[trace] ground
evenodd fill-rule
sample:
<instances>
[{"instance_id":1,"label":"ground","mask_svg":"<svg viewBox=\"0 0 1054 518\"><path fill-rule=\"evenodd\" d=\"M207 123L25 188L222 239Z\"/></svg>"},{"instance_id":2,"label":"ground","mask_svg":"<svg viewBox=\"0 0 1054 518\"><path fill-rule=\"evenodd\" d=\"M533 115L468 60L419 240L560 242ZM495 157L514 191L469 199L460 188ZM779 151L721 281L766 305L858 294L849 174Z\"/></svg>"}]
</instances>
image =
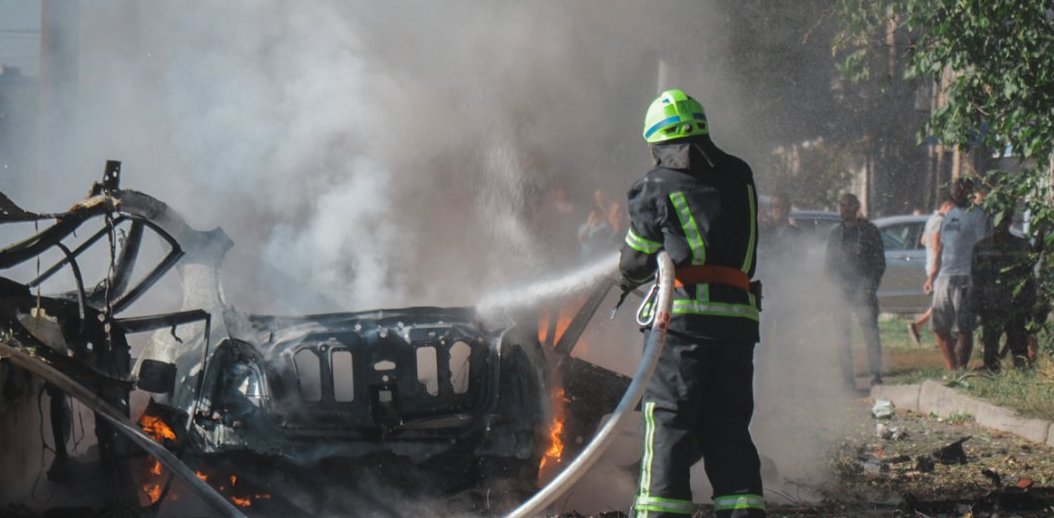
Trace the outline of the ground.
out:
<instances>
[{"instance_id":1,"label":"ground","mask_svg":"<svg viewBox=\"0 0 1054 518\"><path fill-rule=\"evenodd\" d=\"M976 424L970 416L954 416L949 419L896 409L894 415L880 419L872 416L873 401L862 396L848 410L858 417L841 439L832 443L827 460L831 477L818 489L822 502L770 506L771 517L1041 517L1054 516L1054 448L1020 438L1012 434L990 430ZM696 516L710 516L708 508ZM954 446L961 440L961 455Z\"/></svg>"},{"instance_id":2,"label":"ground","mask_svg":"<svg viewBox=\"0 0 1054 518\"><path fill-rule=\"evenodd\" d=\"M858 428L831 449L829 460L833 478L825 494L830 503L820 507L812 514L807 507L798 513L790 512L785 516L867 516L870 511L875 516L972 516L1047 516L1054 514L1054 448L1028 441L1011 434L989 430L975 424L968 415L947 419L899 410L889 418L860 420ZM961 455L954 444L963 439ZM882 428L886 438L879 437L878 428Z\"/></svg>"},{"instance_id":3,"label":"ground","mask_svg":"<svg viewBox=\"0 0 1054 518\"><path fill-rule=\"evenodd\" d=\"M990 430L978 425L968 416L955 416L948 419L896 409L894 415L879 420L872 415L873 401L862 395L843 411L853 413L855 424L845 431L840 439L832 442L826 458L830 476L820 487L810 488L822 497L818 502L801 502L769 506L769 516L782 518L817 517L892 517L975 518L1014 517L1029 518L1054 516L1054 448L1025 440L1012 434ZM695 517L712 517L711 508L702 506ZM624 515L613 512L595 515L594 518L613 518ZM956 455L954 444L964 438L961 455ZM879 437L880 424L887 438ZM934 454L942 449L947 450L942 457Z\"/></svg>"}]
</instances>

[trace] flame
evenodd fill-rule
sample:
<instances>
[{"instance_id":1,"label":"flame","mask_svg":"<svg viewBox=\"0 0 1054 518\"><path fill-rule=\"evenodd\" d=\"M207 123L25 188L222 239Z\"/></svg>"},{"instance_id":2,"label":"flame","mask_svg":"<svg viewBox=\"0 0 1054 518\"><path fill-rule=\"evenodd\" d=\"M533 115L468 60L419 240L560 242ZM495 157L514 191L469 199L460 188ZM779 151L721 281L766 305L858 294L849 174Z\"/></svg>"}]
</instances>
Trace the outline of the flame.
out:
<instances>
[{"instance_id":1,"label":"flame","mask_svg":"<svg viewBox=\"0 0 1054 518\"><path fill-rule=\"evenodd\" d=\"M160 499L162 492L162 484L156 483L163 472L163 467L160 461L156 458L151 457L151 461L147 470L140 480L142 483L141 488L144 494L149 501L149 504L155 504Z\"/></svg>"},{"instance_id":2,"label":"flame","mask_svg":"<svg viewBox=\"0 0 1054 518\"><path fill-rule=\"evenodd\" d=\"M549 329L553 315L552 308L542 308L538 316L538 329L537 336L539 343L545 344L548 340L554 345L559 342L570 325L574 317L581 308L584 302L583 298L575 298L559 307L556 312L556 319L552 337L548 336ZM578 343L574 346L580 353L588 349L584 335L578 338Z\"/></svg>"},{"instance_id":3,"label":"flame","mask_svg":"<svg viewBox=\"0 0 1054 518\"><path fill-rule=\"evenodd\" d=\"M561 461L564 445L562 438L562 434L565 426L565 392L563 388L559 387L552 394L554 413L554 418L549 430L550 446L543 455L539 464L539 472L551 463L555 464Z\"/></svg>"},{"instance_id":4,"label":"flame","mask_svg":"<svg viewBox=\"0 0 1054 518\"><path fill-rule=\"evenodd\" d=\"M557 343L571 323L571 317L565 314L568 312L565 308L561 308L558 315L552 343ZM538 336L539 343L546 343L551 316L549 311L544 311L539 315Z\"/></svg>"},{"instance_id":5,"label":"flame","mask_svg":"<svg viewBox=\"0 0 1054 518\"><path fill-rule=\"evenodd\" d=\"M143 489L151 504L156 503L160 498L162 489L160 484L146 484Z\"/></svg>"},{"instance_id":6,"label":"flame","mask_svg":"<svg viewBox=\"0 0 1054 518\"><path fill-rule=\"evenodd\" d=\"M159 418L151 415L143 414L140 418L138 423L142 430L153 437L156 440L161 441L162 439L175 440L176 436L173 430L163 421Z\"/></svg>"},{"instance_id":7,"label":"flame","mask_svg":"<svg viewBox=\"0 0 1054 518\"><path fill-rule=\"evenodd\" d=\"M251 489L246 489L246 484L238 485L240 478L237 474L229 474L206 469L209 473L199 470L195 470L195 476L202 481L208 483L211 477L213 481L210 485L231 501L234 505L245 508L250 507L256 502L262 500L270 500L272 495L264 492L251 493ZM157 482L164 471L163 465L155 457L147 467L147 472L142 476L146 477L147 482L142 484L142 490L151 505L157 503L162 496L163 485ZM179 495L177 491L169 493L169 497L174 500L178 499ZM229 481L229 486L225 483Z\"/></svg>"},{"instance_id":8,"label":"flame","mask_svg":"<svg viewBox=\"0 0 1054 518\"><path fill-rule=\"evenodd\" d=\"M211 478L214 482L211 485L238 507L251 507L253 503L259 500L268 500L272 498L271 494L267 493L244 494L238 495L233 494L238 486L239 477L235 474L226 475L223 473L217 473L213 472ZM200 480L208 482L211 476L199 470L195 470L195 474ZM222 482L230 482L229 486Z\"/></svg>"}]
</instances>

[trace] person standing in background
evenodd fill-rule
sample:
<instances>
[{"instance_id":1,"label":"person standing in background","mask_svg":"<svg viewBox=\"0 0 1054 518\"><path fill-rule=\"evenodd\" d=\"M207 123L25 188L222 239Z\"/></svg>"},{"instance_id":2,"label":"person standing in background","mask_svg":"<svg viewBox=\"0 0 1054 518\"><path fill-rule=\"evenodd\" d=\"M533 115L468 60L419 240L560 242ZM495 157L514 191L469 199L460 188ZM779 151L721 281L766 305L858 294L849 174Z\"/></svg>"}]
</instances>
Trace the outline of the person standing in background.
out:
<instances>
[{"instance_id":1,"label":"person standing in background","mask_svg":"<svg viewBox=\"0 0 1054 518\"><path fill-rule=\"evenodd\" d=\"M941 201L937 209L927 220L922 234L920 238L920 243L926 250L926 275L935 274L936 262L936 248L934 236L938 231L945 215L954 204L949 196L945 196ZM908 331L916 345L921 347L920 329L929 321L932 313L932 299L931 306L913 321L908 324Z\"/></svg>"},{"instance_id":2,"label":"person standing in background","mask_svg":"<svg viewBox=\"0 0 1054 518\"><path fill-rule=\"evenodd\" d=\"M1012 210L998 215L993 235L980 240L973 249L971 268L971 303L980 321L984 368L995 373L1000 370L1000 338L1006 334L1006 348L1011 353L1015 368L1026 368L1031 365L1027 345L1027 326L1033 314L1036 303L1036 283L1033 273L1032 249L1027 239L1017 237L1010 234L1009 229L1012 218Z\"/></svg>"},{"instance_id":3,"label":"person standing in background","mask_svg":"<svg viewBox=\"0 0 1054 518\"><path fill-rule=\"evenodd\" d=\"M852 353L849 313L855 314L865 341L872 385L882 383L881 342L878 327L878 306L877 291L886 267L883 245L879 231L875 225L860 215L861 204L858 198L849 192L841 196L839 207L842 222L832 229L828 239L825 265L827 273L840 288L846 305L835 305L843 311L836 311L836 325L840 331L839 338L842 343L841 364L847 386L855 390L856 386Z\"/></svg>"},{"instance_id":4,"label":"person standing in background","mask_svg":"<svg viewBox=\"0 0 1054 518\"><path fill-rule=\"evenodd\" d=\"M966 368L973 349L973 332L976 326L976 318L970 303L970 269L974 245L985 236L986 229L985 218L967 215L971 205L970 181L960 178L951 184L949 193L955 205L946 213L939 230L933 237L936 249L936 270L928 276L923 288L925 293L933 293L931 324L939 348L949 370Z\"/></svg>"}]
</instances>

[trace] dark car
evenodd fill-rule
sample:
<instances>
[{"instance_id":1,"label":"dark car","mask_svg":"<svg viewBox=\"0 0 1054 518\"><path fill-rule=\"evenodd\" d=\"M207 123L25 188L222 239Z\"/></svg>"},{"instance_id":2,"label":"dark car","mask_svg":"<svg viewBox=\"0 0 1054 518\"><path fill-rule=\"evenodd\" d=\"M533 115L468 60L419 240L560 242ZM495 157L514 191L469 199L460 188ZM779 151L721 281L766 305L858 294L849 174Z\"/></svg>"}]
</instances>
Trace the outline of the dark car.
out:
<instances>
[{"instance_id":1,"label":"dark car","mask_svg":"<svg viewBox=\"0 0 1054 518\"><path fill-rule=\"evenodd\" d=\"M806 262L818 268L823 266L827 239L832 228L841 222L841 218L837 213L817 210L792 210L789 216L792 223L796 225L801 231L806 253Z\"/></svg>"},{"instance_id":2,"label":"dark car","mask_svg":"<svg viewBox=\"0 0 1054 518\"><path fill-rule=\"evenodd\" d=\"M800 228L809 236L813 238L825 240L831 229L842 221L839 214L834 212L810 210L792 210L790 214L790 218L793 223Z\"/></svg>"},{"instance_id":3,"label":"dark car","mask_svg":"<svg viewBox=\"0 0 1054 518\"><path fill-rule=\"evenodd\" d=\"M324 500L281 498L291 485L308 493L328 484L356 479L349 471L385 465L390 475L406 476L412 471L427 477L429 490L444 493L484 490L489 500L489 484L504 479L503 495L512 501L537 488L540 461L557 438L571 456L628 386L628 379L570 355L611 284L597 287L587 303L571 307L571 323L559 338L540 339L539 313L557 308L534 307L485 316L472 307L418 307L290 316L244 314L222 296L219 268L232 242L220 229L204 232L190 228L179 214L153 196L119 188L119 167L111 166L89 197L60 214L34 214L20 209L4 197L0 223L30 222L30 236L0 250L0 317L7 344L58 369L61 375L47 381L91 392L93 411L109 404L126 419L132 417L131 394L139 388L152 394L139 425L162 430L155 439L205 473L222 469L222 476L208 480L231 501L249 502L249 491L282 481L283 487L268 487L267 499L256 503L280 514L320 514ZM170 270L179 272L184 310L144 315L138 303ZM97 430L101 454L114 471L131 471L127 430L101 425ZM52 409L53 436L60 442L70 422L58 406ZM565 399L556 436L553 403L559 388L574 392ZM130 338L151 332L144 345L133 345ZM8 365L0 362L0 379L8 379ZM6 402L7 391L0 393L0 411ZM151 492L151 504L163 497Z\"/></svg>"},{"instance_id":4,"label":"dark car","mask_svg":"<svg viewBox=\"0 0 1054 518\"><path fill-rule=\"evenodd\" d=\"M878 291L880 310L887 313L908 314L923 312L930 306L930 296L923 293L922 286L925 281L925 270L926 252L920 241L928 215L901 215L876 219L872 221L879 229L884 247L887 267ZM823 248L817 244L825 243L831 229L841 221L840 215L835 212L796 210L791 213L791 220L800 228L804 229L806 237L814 244L809 250L810 261L822 261Z\"/></svg>"}]
</instances>

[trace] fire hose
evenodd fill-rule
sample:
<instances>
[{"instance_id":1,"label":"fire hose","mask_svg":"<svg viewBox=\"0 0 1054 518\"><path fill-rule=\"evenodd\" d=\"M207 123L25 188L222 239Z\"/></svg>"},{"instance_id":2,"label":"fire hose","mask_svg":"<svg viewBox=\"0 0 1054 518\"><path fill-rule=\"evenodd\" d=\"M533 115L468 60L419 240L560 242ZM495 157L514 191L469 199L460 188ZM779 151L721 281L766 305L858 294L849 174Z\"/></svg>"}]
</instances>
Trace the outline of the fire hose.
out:
<instances>
[{"instance_id":1,"label":"fire hose","mask_svg":"<svg viewBox=\"0 0 1054 518\"><path fill-rule=\"evenodd\" d=\"M0 357L39 376L69 395L77 399L120 431L148 453L152 455L216 511L221 516L232 518L245 518L244 514L206 483L197 477L195 473L173 454L146 434L131 421L111 405L78 383L43 361L0 341Z\"/></svg>"},{"instance_id":2,"label":"fire hose","mask_svg":"<svg viewBox=\"0 0 1054 518\"><path fill-rule=\"evenodd\" d=\"M631 382L616 408L594 437L571 464L528 500L508 514L506 518L523 518L536 516L565 492L595 463L611 444L615 436L614 434L631 410L636 407L653 373L665 343L670 316L674 275L674 266L666 251L658 253L657 297L653 310L654 318L641 359Z\"/></svg>"}]
</instances>

